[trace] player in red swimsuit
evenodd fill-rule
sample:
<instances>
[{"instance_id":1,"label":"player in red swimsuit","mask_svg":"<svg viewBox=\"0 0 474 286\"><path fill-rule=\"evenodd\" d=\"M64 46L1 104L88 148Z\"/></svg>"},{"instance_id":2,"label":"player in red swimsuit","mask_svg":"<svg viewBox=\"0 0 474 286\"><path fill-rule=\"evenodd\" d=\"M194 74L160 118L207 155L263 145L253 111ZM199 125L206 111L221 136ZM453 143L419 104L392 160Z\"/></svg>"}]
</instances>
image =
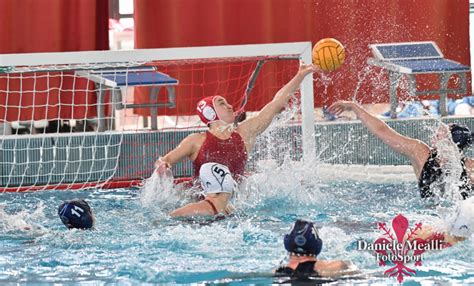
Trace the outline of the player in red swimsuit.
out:
<instances>
[{"instance_id":1,"label":"player in red swimsuit","mask_svg":"<svg viewBox=\"0 0 474 286\"><path fill-rule=\"evenodd\" d=\"M292 95L299 87L305 76L317 70L313 65L301 65L296 75L284 86L277 92L272 101L267 104L256 116L246 119L237 126L234 125L235 117L233 107L221 96L213 96L202 99L197 106L197 112L201 119L210 128L207 132L191 134L181 141L178 146L156 162L157 172L164 173L169 172L170 167L187 157L193 161L194 175L200 178L206 195L204 200L186 205L170 213L173 217L225 214L231 194L235 190L235 181L239 182L239 177L243 175L247 158L255 143L256 137L264 131L270 124L273 118L284 109ZM230 182L231 178L234 182Z\"/></svg>"}]
</instances>

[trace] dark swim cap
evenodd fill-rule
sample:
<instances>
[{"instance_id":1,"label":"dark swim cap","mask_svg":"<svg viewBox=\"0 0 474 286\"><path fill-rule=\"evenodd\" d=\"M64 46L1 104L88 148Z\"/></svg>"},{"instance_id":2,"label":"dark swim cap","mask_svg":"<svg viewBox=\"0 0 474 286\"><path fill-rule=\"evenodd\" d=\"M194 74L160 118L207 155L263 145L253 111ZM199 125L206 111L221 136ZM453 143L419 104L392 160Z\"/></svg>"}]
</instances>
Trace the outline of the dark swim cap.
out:
<instances>
[{"instance_id":1,"label":"dark swim cap","mask_svg":"<svg viewBox=\"0 0 474 286\"><path fill-rule=\"evenodd\" d=\"M462 150L467 147L471 144L473 140L473 136L471 132L467 127L456 124L450 124L449 126L451 133L453 142L458 146L458 148Z\"/></svg>"},{"instance_id":2,"label":"dark swim cap","mask_svg":"<svg viewBox=\"0 0 474 286\"><path fill-rule=\"evenodd\" d=\"M70 229L74 228L83 229L89 229L93 227L94 221L92 211L88 203L81 199L74 199L76 200L66 201L61 204L58 209L58 214L60 218L64 225Z\"/></svg>"},{"instance_id":3,"label":"dark swim cap","mask_svg":"<svg viewBox=\"0 0 474 286\"><path fill-rule=\"evenodd\" d=\"M321 252L323 244L322 240L318 237L317 229L315 228L313 223L307 221L301 220L297 220L292 228L290 233L285 235L284 240L284 245L286 250L291 253L296 255L300 255L317 256Z\"/></svg>"}]
</instances>

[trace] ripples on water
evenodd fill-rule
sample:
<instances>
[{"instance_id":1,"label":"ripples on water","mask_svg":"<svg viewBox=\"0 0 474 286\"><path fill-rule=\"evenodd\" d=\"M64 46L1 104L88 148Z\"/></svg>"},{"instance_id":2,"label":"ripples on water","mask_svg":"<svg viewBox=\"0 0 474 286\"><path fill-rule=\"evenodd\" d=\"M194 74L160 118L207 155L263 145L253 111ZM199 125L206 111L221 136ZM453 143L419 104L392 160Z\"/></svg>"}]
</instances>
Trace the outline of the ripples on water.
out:
<instances>
[{"instance_id":1,"label":"ripples on water","mask_svg":"<svg viewBox=\"0 0 474 286\"><path fill-rule=\"evenodd\" d=\"M318 182L316 169L293 163L280 167L272 167L250 177L246 186L235 199L234 203L238 210L234 216L213 222L201 221L193 223L170 219L166 213L184 203L185 198L167 182L154 182L161 184L159 188L136 190L46 191L31 193L19 193L1 194L0 221L1 240L0 269L0 282L128 282L178 283L211 282L271 283L270 273L285 256L282 238L297 217L316 221L320 228L320 236L324 239L323 259L349 259L359 268L378 277L382 271L370 254L355 249L356 239L373 240L381 235L375 226L376 222L389 222L398 213L404 214L413 223L418 220L426 224L440 224L436 209L419 200L415 183L382 185L356 182ZM471 239L443 251L427 255L415 278L405 280L414 282L423 279L442 281L474 282L473 252L474 247ZM67 231L55 214L62 199L83 198L89 201L97 217L97 231ZM372 278L382 284L391 280Z\"/></svg>"}]
</instances>

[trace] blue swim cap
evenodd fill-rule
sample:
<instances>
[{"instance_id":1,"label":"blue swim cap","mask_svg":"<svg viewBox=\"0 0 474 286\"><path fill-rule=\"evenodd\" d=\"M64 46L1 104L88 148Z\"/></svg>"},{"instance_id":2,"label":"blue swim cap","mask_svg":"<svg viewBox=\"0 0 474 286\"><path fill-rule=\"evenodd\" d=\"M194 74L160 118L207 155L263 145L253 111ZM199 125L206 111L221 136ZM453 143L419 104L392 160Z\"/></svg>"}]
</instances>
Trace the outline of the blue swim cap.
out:
<instances>
[{"instance_id":1,"label":"blue swim cap","mask_svg":"<svg viewBox=\"0 0 474 286\"><path fill-rule=\"evenodd\" d=\"M301 220L297 220L292 228L290 233L285 235L284 240L284 245L286 250L291 253L296 255L300 255L317 256L321 252L323 244L322 240L319 238L317 230L312 222Z\"/></svg>"},{"instance_id":2,"label":"blue swim cap","mask_svg":"<svg viewBox=\"0 0 474 286\"><path fill-rule=\"evenodd\" d=\"M64 225L70 229L74 228L83 229L88 229L92 228L94 224L94 220L91 208L87 202L81 199L74 199L76 200L66 201L61 204L58 209L58 214L60 218Z\"/></svg>"},{"instance_id":3,"label":"blue swim cap","mask_svg":"<svg viewBox=\"0 0 474 286\"><path fill-rule=\"evenodd\" d=\"M450 124L449 126L451 133L453 142L458 146L458 148L462 150L467 147L472 143L473 139L472 137L473 137L471 132L467 127L456 124Z\"/></svg>"}]
</instances>

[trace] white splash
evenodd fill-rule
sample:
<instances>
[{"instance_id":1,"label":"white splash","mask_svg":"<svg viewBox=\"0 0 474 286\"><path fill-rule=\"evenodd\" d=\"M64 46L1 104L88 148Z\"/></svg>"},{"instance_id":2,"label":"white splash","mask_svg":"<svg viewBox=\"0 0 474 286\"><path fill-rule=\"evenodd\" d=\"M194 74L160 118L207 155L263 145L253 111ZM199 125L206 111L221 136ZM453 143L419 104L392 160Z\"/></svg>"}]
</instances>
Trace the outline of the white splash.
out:
<instances>
[{"instance_id":1,"label":"white splash","mask_svg":"<svg viewBox=\"0 0 474 286\"><path fill-rule=\"evenodd\" d=\"M461 163L462 155L459 151L450 134L449 127L442 123L441 122L439 128L444 128L445 135L443 138L433 139L433 147L436 148L440 165L443 170L444 175L442 179L443 186L437 190L434 190L437 196L443 200L447 200L453 202L459 201L462 198L459 194L459 187L461 183L459 179L463 171Z\"/></svg>"},{"instance_id":2,"label":"white splash","mask_svg":"<svg viewBox=\"0 0 474 286\"><path fill-rule=\"evenodd\" d=\"M177 193L176 187L174 185L174 180L171 172L166 174L160 174L155 170L150 178L146 179L141 189L140 196L140 204L146 207L159 206L160 210L164 206L177 203L176 202L180 200L180 198Z\"/></svg>"},{"instance_id":3,"label":"white splash","mask_svg":"<svg viewBox=\"0 0 474 286\"><path fill-rule=\"evenodd\" d=\"M454 236L461 237L470 238L474 233L474 196L460 202L451 208L452 212L445 214L444 221L444 227L448 232L450 234Z\"/></svg>"},{"instance_id":4,"label":"white splash","mask_svg":"<svg viewBox=\"0 0 474 286\"><path fill-rule=\"evenodd\" d=\"M319 180L317 164L314 164L297 161L293 161L288 158L282 164L278 164L275 160L262 160L257 163L257 170L246 179L241 185L234 199L236 208L248 206L252 207L256 206L266 199L277 198L283 198L300 203L310 203L316 201L323 200L325 195L319 191Z\"/></svg>"},{"instance_id":5,"label":"white splash","mask_svg":"<svg viewBox=\"0 0 474 286\"><path fill-rule=\"evenodd\" d=\"M14 213L10 213L5 210L5 205L0 205L0 231L5 232L23 231L44 232L46 229L36 222L39 220L44 219L44 211L45 207L43 203L41 203L32 211L29 209L25 209Z\"/></svg>"}]
</instances>

